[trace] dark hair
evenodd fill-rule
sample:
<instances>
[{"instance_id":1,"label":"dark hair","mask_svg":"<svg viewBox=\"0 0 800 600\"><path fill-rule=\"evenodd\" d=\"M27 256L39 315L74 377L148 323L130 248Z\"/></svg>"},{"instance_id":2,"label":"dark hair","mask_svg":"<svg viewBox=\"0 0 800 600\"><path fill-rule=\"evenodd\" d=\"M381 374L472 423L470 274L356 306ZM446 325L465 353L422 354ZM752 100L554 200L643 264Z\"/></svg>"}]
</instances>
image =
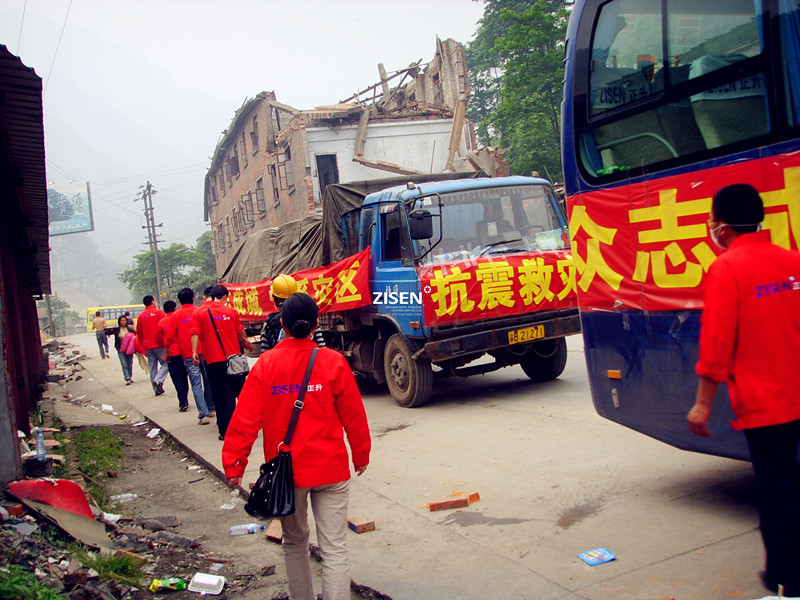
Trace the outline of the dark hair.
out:
<instances>
[{"instance_id":1,"label":"dark hair","mask_svg":"<svg viewBox=\"0 0 800 600\"><path fill-rule=\"evenodd\" d=\"M759 223L763 222L764 214L763 201L753 186L739 183L726 186L717 191L712 200L712 212L716 220L729 226L738 233L747 233L757 231Z\"/></svg>"},{"instance_id":2,"label":"dark hair","mask_svg":"<svg viewBox=\"0 0 800 600\"><path fill-rule=\"evenodd\" d=\"M99 316L101 315L101 311L97 310L95 314L97 315L95 316Z\"/></svg>"},{"instance_id":3,"label":"dark hair","mask_svg":"<svg viewBox=\"0 0 800 600\"><path fill-rule=\"evenodd\" d=\"M203 296L208 297L210 297L214 286L209 286L205 288L203 292Z\"/></svg>"},{"instance_id":4,"label":"dark hair","mask_svg":"<svg viewBox=\"0 0 800 600\"><path fill-rule=\"evenodd\" d=\"M145 307L147 307L151 305L154 301L154 296L150 295L145 295L147 296L144 296L142 301Z\"/></svg>"},{"instance_id":5,"label":"dark hair","mask_svg":"<svg viewBox=\"0 0 800 600\"><path fill-rule=\"evenodd\" d=\"M174 300L169 300L164 303L163 308L165 313L171 313L175 311L177 304Z\"/></svg>"},{"instance_id":6,"label":"dark hair","mask_svg":"<svg viewBox=\"0 0 800 600\"><path fill-rule=\"evenodd\" d=\"M281 320L283 325L291 334L295 338L306 338L316 326L319 312L317 305L313 298L307 294L299 292L290 296L283 304L281 308Z\"/></svg>"},{"instance_id":7,"label":"dark hair","mask_svg":"<svg viewBox=\"0 0 800 600\"><path fill-rule=\"evenodd\" d=\"M178 300L182 305L187 304L192 304L194 300L194 291L190 288L183 288L178 292L177 296Z\"/></svg>"},{"instance_id":8,"label":"dark hair","mask_svg":"<svg viewBox=\"0 0 800 600\"><path fill-rule=\"evenodd\" d=\"M118 326L122 327L121 326L119 322L122 318L125 318L127 322L126 321L126 326L130 323L130 319L127 315L123 314L118 317Z\"/></svg>"},{"instance_id":9,"label":"dark hair","mask_svg":"<svg viewBox=\"0 0 800 600\"><path fill-rule=\"evenodd\" d=\"M211 297L216 300L228 295L228 289L223 285L215 285L211 292Z\"/></svg>"}]
</instances>

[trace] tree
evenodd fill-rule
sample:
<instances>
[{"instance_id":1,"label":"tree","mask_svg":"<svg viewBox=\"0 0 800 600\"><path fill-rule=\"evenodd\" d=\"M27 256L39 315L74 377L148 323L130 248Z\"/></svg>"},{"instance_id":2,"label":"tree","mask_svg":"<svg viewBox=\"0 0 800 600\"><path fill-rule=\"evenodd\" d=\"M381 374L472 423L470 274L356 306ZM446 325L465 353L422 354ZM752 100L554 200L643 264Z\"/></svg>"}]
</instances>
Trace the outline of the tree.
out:
<instances>
[{"instance_id":1,"label":"tree","mask_svg":"<svg viewBox=\"0 0 800 600\"><path fill-rule=\"evenodd\" d=\"M195 246L190 248L178 242L159 250L159 264L162 280L162 287L167 297L156 302L161 305L167 298L176 299L178 290L188 287L197 291L215 283L217 279L213 256L211 252L211 231L198 236ZM138 253L134 258L134 265L120 274L118 279L126 285L137 300L147 295L154 294L157 288L156 281L154 256L152 250Z\"/></svg>"},{"instance_id":2,"label":"tree","mask_svg":"<svg viewBox=\"0 0 800 600\"><path fill-rule=\"evenodd\" d=\"M526 174L536 171L552 180L563 180L560 159L560 105L562 94L564 40L568 18L567 0L488 0L474 41L470 44L467 53L473 90L470 117L477 122L477 128L482 144L498 144L507 150L506 156L513 173Z\"/></svg>"}]
</instances>

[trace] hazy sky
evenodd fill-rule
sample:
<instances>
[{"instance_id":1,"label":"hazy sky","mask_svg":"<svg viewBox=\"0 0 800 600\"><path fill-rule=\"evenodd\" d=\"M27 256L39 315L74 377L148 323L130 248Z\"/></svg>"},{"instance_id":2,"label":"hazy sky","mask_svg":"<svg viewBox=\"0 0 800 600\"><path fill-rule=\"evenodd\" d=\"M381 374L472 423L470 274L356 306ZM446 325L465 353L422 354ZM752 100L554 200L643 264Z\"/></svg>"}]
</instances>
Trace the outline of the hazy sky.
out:
<instances>
[{"instance_id":1,"label":"hazy sky","mask_svg":"<svg viewBox=\"0 0 800 600\"><path fill-rule=\"evenodd\" d=\"M49 182L87 181L91 183L96 232L90 234L108 260L126 265L134 254L146 248L142 204L133 200L148 179L159 192L154 198L156 223L162 222L160 244L180 242L190 245L207 229L202 216L204 177L219 137L245 99L265 90L274 90L279 101L301 109L335 103L378 81L377 62L382 62L389 73L434 56L436 35L466 43L472 39L485 5L479 0L0 0L0 42L43 78L47 174Z\"/></svg>"}]
</instances>

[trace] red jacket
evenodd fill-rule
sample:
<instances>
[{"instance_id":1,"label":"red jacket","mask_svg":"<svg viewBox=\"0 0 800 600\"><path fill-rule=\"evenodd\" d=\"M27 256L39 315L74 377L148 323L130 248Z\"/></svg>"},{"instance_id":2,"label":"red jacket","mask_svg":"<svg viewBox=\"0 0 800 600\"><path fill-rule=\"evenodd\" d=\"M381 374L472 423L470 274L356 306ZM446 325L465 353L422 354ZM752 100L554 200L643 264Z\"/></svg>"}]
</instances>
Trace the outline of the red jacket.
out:
<instances>
[{"instance_id":1,"label":"red jacket","mask_svg":"<svg viewBox=\"0 0 800 600\"><path fill-rule=\"evenodd\" d=\"M712 263L704 284L704 308L701 320L699 359L696 368L697 374L727 385L732 406L737 417L731 424L734 429L747 429L784 423L800 419L800 292L800 253L784 249L771 243L766 231L738 236L730 247Z\"/></svg>"},{"instance_id":2,"label":"red jacket","mask_svg":"<svg viewBox=\"0 0 800 600\"><path fill-rule=\"evenodd\" d=\"M167 338L169 342L177 343L181 355L184 359L192 357L191 332L194 320L194 316L197 309L193 304L185 304L175 311L174 315L173 323ZM197 353L202 355L202 342L198 341Z\"/></svg>"},{"instance_id":3,"label":"red jacket","mask_svg":"<svg viewBox=\"0 0 800 600\"><path fill-rule=\"evenodd\" d=\"M156 307L152 305L145 308L138 318L136 328L136 334L137 338L145 350L161 347L157 340L159 332L159 322L166 314Z\"/></svg>"},{"instance_id":4,"label":"red jacket","mask_svg":"<svg viewBox=\"0 0 800 600\"><path fill-rule=\"evenodd\" d=\"M291 445L295 487L311 487L336 483L350 478L348 454L344 439L346 432L354 466L368 465L371 443L366 413L351 369L342 354L328 348L320 348L312 372ZM289 338L283 340L273 349L261 355L253 367L238 398L238 403L227 429L222 450L222 462L227 478L240 477L244 473L253 443L263 428L263 448L265 461L273 459L284 437L312 349L317 346L314 340Z\"/></svg>"},{"instance_id":5,"label":"red jacket","mask_svg":"<svg viewBox=\"0 0 800 600\"><path fill-rule=\"evenodd\" d=\"M194 320L191 331L191 335L198 335L199 340L202 344L204 361L208 364L225 361L229 355L241 353L241 349L238 334L245 329L241 324L236 310L218 301L214 301L197 309L194 314ZM213 324L209 317L209 309L211 312L223 346L222 348Z\"/></svg>"},{"instance_id":6,"label":"red jacket","mask_svg":"<svg viewBox=\"0 0 800 600\"><path fill-rule=\"evenodd\" d=\"M170 341L170 329L174 327L174 318L175 312L168 314L159 321L159 329L156 342L159 342L159 346L162 347L167 348L167 357L180 356L181 354L180 349L175 341Z\"/></svg>"}]
</instances>

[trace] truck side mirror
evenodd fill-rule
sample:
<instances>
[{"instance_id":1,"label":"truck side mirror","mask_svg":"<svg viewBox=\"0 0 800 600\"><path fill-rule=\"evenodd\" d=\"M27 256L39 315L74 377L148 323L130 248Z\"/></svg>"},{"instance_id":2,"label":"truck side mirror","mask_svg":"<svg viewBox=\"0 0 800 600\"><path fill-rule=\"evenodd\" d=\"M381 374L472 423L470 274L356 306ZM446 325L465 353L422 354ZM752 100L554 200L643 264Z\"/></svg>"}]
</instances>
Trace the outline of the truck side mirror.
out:
<instances>
[{"instance_id":1,"label":"truck side mirror","mask_svg":"<svg viewBox=\"0 0 800 600\"><path fill-rule=\"evenodd\" d=\"M412 240L421 240L433 238L433 219L431 213L425 210L415 210L408 214L410 234Z\"/></svg>"}]
</instances>

